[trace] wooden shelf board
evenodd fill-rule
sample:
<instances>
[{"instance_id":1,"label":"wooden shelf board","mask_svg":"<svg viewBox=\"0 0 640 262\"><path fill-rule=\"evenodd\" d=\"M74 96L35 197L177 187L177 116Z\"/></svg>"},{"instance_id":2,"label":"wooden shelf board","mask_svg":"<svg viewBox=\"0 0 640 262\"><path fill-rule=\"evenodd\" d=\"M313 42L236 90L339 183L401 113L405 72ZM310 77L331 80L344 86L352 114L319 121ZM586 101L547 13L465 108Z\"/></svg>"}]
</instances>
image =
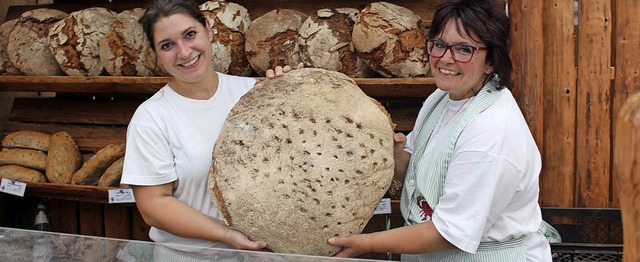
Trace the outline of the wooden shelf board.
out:
<instances>
[{"instance_id":1,"label":"wooden shelf board","mask_svg":"<svg viewBox=\"0 0 640 262\"><path fill-rule=\"evenodd\" d=\"M46 183L28 183L25 192L25 196L50 198L53 199L60 199L86 202L101 203L108 203L108 191L111 189L116 189L118 188L93 186L88 186L64 184Z\"/></svg>"},{"instance_id":2,"label":"wooden shelf board","mask_svg":"<svg viewBox=\"0 0 640 262\"><path fill-rule=\"evenodd\" d=\"M89 77L81 76L0 76L0 91L35 92L62 92L85 93L117 93L140 94L150 94L155 92L171 79L170 77L146 77L124 76L93 76ZM426 97L436 89L434 79L432 78L354 78L354 80L362 89L368 95L374 97ZM265 78L256 78L262 80Z\"/></svg>"}]
</instances>

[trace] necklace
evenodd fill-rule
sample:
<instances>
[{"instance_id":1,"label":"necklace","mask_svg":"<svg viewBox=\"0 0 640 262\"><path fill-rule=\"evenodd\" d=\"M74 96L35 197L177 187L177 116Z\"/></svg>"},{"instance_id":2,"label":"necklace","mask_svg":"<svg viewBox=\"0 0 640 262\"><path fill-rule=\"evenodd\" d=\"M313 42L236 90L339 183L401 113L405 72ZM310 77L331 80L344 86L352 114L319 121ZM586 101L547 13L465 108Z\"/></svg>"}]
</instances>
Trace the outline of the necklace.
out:
<instances>
[{"instance_id":1,"label":"necklace","mask_svg":"<svg viewBox=\"0 0 640 262\"><path fill-rule=\"evenodd\" d=\"M447 100L445 107L445 112L442 113L439 120L437 125L434 130L433 135L434 136L438 134L441 130L442 129L446 129L462 110L465 106L472 98L467 98L464 103L461 104L456 110L451 117L446 118L445 120L445 115L448 115L446 111L448 112L450 99ZM444 124L443 122L446 120L447 120Z\"/></svg>"}]
</instances>

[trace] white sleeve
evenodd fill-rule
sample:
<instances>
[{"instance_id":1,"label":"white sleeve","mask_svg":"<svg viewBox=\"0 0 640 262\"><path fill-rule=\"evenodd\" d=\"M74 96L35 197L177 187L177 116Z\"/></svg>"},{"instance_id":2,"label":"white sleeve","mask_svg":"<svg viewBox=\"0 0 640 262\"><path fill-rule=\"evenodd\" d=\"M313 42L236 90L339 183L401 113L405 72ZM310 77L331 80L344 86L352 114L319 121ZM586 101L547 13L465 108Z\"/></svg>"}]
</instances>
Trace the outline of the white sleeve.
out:
<instances>
[{"instance_id":1,"label":"white sleeve","mask_svg":"<svg viewBox=\"0 0 640 262\"><path fill-rule=\"evenodd\" d=\"M128 126L127 132L125 157L121 182L122 184L137 185L158 185L168 183L177 180L177 175L175 171L175 166L173 154L170 148L169 143L159 129L146 126L141 126L133 123Z\"/></svg>"}]
</instances>

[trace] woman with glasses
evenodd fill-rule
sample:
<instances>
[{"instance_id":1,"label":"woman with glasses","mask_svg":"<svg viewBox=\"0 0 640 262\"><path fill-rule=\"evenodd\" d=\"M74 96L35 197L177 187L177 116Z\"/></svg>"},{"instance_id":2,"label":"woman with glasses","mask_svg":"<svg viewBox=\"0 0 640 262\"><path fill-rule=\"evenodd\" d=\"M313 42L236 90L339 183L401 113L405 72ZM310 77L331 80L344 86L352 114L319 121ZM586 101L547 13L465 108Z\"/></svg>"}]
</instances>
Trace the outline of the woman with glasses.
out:
<instances>
[{"instance_id":1,"label":"woman with glasses","mask_svg":"<svg viewBox=\"0 0 640 262\"><path fill-rule=\"evenodd\" d=\"M331 238L328 243L345 248L336 256L351 257L368 252L385 252L402 253L402 260L421 261L551 261L550 246L543 233L545 229L538 203L538 179L541 166L540 153L515 100L508 88L511 81L512 65L509 55L510 21L501 0L461 0L442 3L434 15L427 45L432 73L438 89L428 97L419 113L413 131L406 136L397 133L395 137L395 175L405 180L401 200L401 210L407 226L381 232Z\"/></svg>"}]
</instances>

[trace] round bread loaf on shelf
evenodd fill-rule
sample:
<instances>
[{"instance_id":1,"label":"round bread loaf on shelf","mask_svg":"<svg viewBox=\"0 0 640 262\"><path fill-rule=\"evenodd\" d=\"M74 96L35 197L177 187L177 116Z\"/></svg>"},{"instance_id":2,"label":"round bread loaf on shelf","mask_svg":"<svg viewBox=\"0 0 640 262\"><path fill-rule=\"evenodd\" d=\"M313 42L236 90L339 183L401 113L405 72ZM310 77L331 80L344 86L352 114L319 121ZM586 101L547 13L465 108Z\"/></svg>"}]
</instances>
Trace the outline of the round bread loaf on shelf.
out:
<instances>
[{"instance_id":1,"label":"round bread loaf on shelf","mask_svg":"<svg viewBox=\"0 0 640 262\"><path fill-rule=\"evenodd\" d=\"M249 27L246 36L246 54L249 62L258 75L264 76L267 70L279 66L284 66L288 65L294 68L301 62L297 40L298 30L308 15L298 11L289 9L275 9L255 19Z\"/></svg>"},{"instance_id":2,"label":"round bread loaf on shelf","mask_svg":"<svg viewBox=\"0 0 640 262\"><path fill-rule=\"evenodd\" d=\"M109 30L111 25L115 19L116 13L105 8L99 7L93 7L70 13L68 17L55 23L49 30L49 48L62 69L67 75L74 76L97 76L102 74L104 68L99 56L99 42Z\"/></svg>"},{"instance_id":3,"label":"round bread loaf on shelf","mask_svg":"<svg viewBox=\"0 0 640 262\"><path fill-rule=\"evenodd\" d=\"M429 75L428 54L426 48L426 30L420 17L410 10L404 7L385 2L375 2L368 5L361 11L359 19L354 26L352 37L353 44L358 56L362 59L373 69L382 75L388 77L424 77Z\"/></svg>"},{"instance_id":4,"label":"round bread loaf on shelf","mask_svg":"<svg viewBox=\"0 0 640 262\"><path fill-rule=\"evenodd\" d=\"M240 99L228 115L214 149L209 182L209 188L228 224L247 235L251 240L264 240L274 252L329 256L338 252L340 248L329 245L326 241L333 236L344 236L361 232L390 184L394 171L393 148L393 125L385 109L376 101L369 97L348 77L342 73L312 68L305 68L292 71L281 77L262 81Z\"/></svg>"},{"instance_id":5,"label":"round bread loaf on shelf","mask_svg":"<svg viewBox=\"0 0 640 262\"><path fill-rule=\"evenodd\" d=\"M21 130L10 133L2 139L2 147L7 148L18 148L33 149L47 152L50 144L51 135L43 132L26 130Z\"/></svg>"},{"instance_id":6,"label":"round bread loaf on shelf","mask_svg":"<svg viewBox=\"0 0 640 262\"><path fill-rule=\"evenodd\" d=\"M51 141L47 157L45 175L50 183L70 184L73 176L80 167L82 163L82 157L79 149L73 137L65 131L61 131L51 135Z\"/></svg>"},{"instance_id":7,"label":"round bread loaf on shelf","mask_svg":"<svg viewBox=\"0 0 640 262\"><path fill-rule=\"evenodd\" d=\"M222 1L208 1L200 5L200 9L209 22L213 36L211 43L213 50L212 62L215 71L233 75L240 75L247 76L251 75L253 71L245 55L245 35L250 24L251 20L247 9L239 4Z\"/></svg>"},{"instance_id":8,"label":"round bread loaf on shelf","mask_svg":"<svg viewBox=\"0 0 640 262\"><path fill-rule=\"evenodd\" d=\"M153 73L154 75L163 76L170 76L170 74L165 71L160 65L157 60L156 54L155 53L151 46L147 46L144 48L145 62L144 60L145 66L146 68L150 69Z\"/></svg>"},{"instance_id":9,"label":"round bread loaf on shelf","mask_svg":"<svg viewBox=\"0 0 640 262\"><path fill-rule=\"evenodd\" d=\"M353 26L358 19L359 10L351 8L338 8L334 9L322 9L317 11L306 19L299 30L298 42L300 50L300 56L306 67L315 67L343 73L351 77L371 77L374 73L362 60L357 57L351 41L351 37Z\"/></svg>"},{"instance_id":10,"label":"round bread loaf on shelf","mask_svg":"<svg viewBox=\"0 0 640 262\"><path fill-rule=\"evenodd\" d=\"M18 19L14 19L5 22L0 25L0 75L18 75L22 74L12 63L7 52L8 42L9 37L11 31L17 20Z\"/></svg>"},{"instance_id":11,"label":"round bread loaf on shelf","mask_svg":"<svg viewBox=\"0 0 640 262\"><path fill-rule=\"evenodd\" d=\"M146 66L146 56L145 51L149 45L148 41L138 20L141 18L145 10L141 8L134 8L136 9L125 10L116 15L115 19L108 31L99 43L99 58L106 71L111 75L116 76L151 76L156 74Z\"/></svg>"},{"instance_id":12,"label":"round bread loaf on shelf","mask_svg":"<svg viewBox=\"0 0 640 262\"><path fill-rule=\"evenodd\" d=\"M68 14L59 10L43 8L36 9L24 12L19 18L10 34L7 50L10 59L14 66L24 74L36 76L62 75L64 74L49 48L48 35L50 27L56 22L65 18Z\"/></svg>"}]
</instances>

